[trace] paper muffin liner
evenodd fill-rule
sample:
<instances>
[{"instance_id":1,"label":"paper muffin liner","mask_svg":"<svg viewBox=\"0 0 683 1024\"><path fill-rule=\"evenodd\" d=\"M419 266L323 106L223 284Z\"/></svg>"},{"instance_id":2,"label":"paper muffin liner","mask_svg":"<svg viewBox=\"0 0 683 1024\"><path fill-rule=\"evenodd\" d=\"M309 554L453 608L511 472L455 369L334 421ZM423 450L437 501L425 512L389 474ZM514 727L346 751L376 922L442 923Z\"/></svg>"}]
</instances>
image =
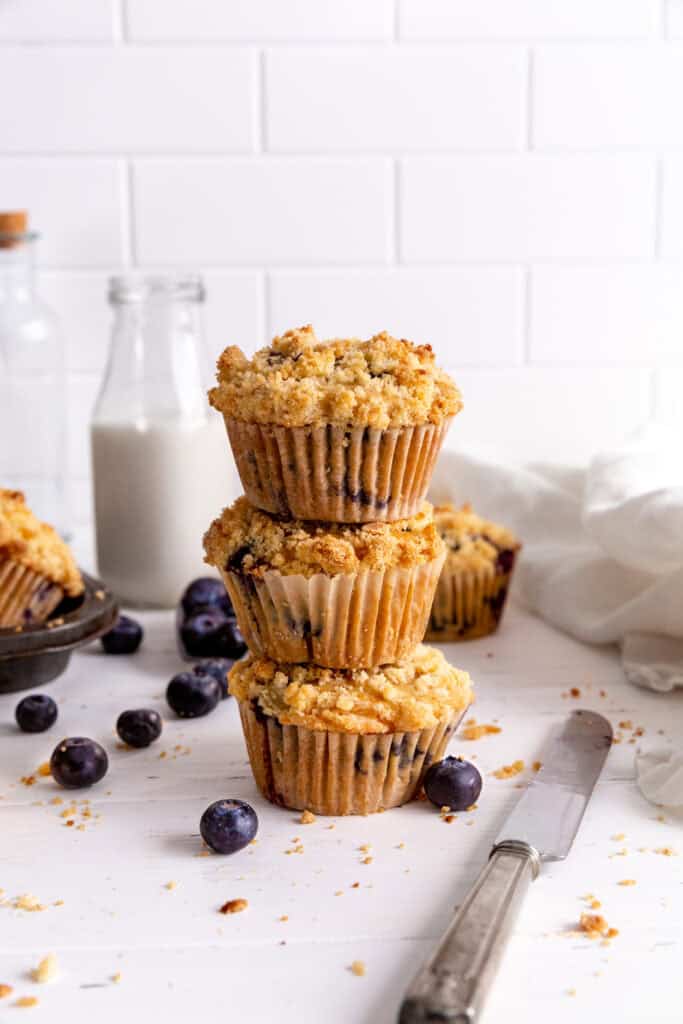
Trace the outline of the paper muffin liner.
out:
<instances>
[{"instance_id":1,"label":"paper muffin liner","mask_svg":"<svg viewBox=\"0 0 683 1024\"><path fill-rule=\"evenodd\" d=\"M0 628L27 626L43 622L60 602L64 595L63 589L43 575L37 573L17 562L3 559L0 563Z\"/></svg>"},{"instance_id":2,"label":"paper muffin liner","mask_svg":"<svg viewBox=\"0 0 683 1024\"><path fill-rule=\"evenodd\" d=\"M246 573L223 571L222 576L234 607L240 629L251 651L276 661L292 663L312 662L323 667L353 669L391 663L403 660L424 637L434 594L445 557L443 553L431 561L407 568L394 568L379 572L367 571L329 576L321 572L309 578L302 575L283 575L276 571L267 571L260 580Z\"/></svg>"},{"instance_id":3,"label":"paper muffin liner","mask_svg":"<svg viewBox=\"0 0 683 1024\"><path fill-rule=\"evenodd\" d=\"M239 707L249 758L256 783L263 796L274 804L297 810L307 809L319 815L369 814L406 803L419 795L424 775L430 764L440 759L467 709L454 712L435 727L419 731L360 735L309 729L305 727L281 724L276 718L264 715L255 701L239 701Z\"/></svg>"},{"instance_id":4,"label":"paper muffin liner","mask_svg":"<svg viewBox=\"0 0 683 1024\"><path fill-rule=\"evenodd\" d=\"M516 558L517 550L509 549L503 570L500 564L492 563L478 571L454 571L445 566L437 585L425 639L434 642L450 642L473 639L493 633L497 629L503 613Z\"/></svg>"},{"instance_id":5,"label":"paper muffin liner","mask_svg":"<svg viewBox=\"0 0 683 1024\"><path fill-rule=\"evenodd\" d=\"M385 429L357 427L348 429L331 425L323 426L285 427L242 422L225 416L226 428L244 490L250 503L271 513L296 518L338 522L390 522L416 514L428 488L436 459L452 417L439 423Z\"/></svg>"}]
</instances>

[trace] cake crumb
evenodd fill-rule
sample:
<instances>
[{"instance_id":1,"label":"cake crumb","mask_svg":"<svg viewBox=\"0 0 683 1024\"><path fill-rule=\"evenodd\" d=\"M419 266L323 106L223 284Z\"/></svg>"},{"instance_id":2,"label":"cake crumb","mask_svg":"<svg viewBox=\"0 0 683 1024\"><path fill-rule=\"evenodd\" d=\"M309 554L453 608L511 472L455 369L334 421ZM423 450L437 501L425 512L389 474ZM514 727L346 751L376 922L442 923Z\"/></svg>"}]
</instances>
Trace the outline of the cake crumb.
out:
<instances>
[{"instance_id":1,"label":"cake crumb","mask_svg":"<svg viewBox=\"0 0 683 1024\"><path fill-rule=\"evenodd\" d=\"M331 830L335 829L335 824L333 823L325 827L329 830Z\"/></svg>"},{"instance_id":2,"label":"cake crumb","mask_svg":"<svg viewBox=\"0 0 683 1024\"><path fill-rule=\"evenodd\" d=\"M361 977L365 976L366 972L366 966L364 961L358 960L354 960L350 967L351 972L356 976Z\"/></svg>"},{"instance_id":3,"label":"cake crumb","mask_svg":"<svg viewBox=\"0 0 683 1024\"><path fill-rule=\"evenodd\" d=\"M615 841L623 841L626 837L624 833L619 833L612 835L610 838Z\"/></svg>"},{"instance_id":4,"label":"cake crumb","mask_svg":"<svg viewBox=\"0 0 683 1024\"><path fill-rule=\"evenodd\" d=\"M112 976L111 979L113 983L117 984L121 982L122 976L120 971L116 971Z\"/></svg>"},{"instance_id":5,"label":"cake crumb","mask_svg":"<svg viewBox=\"0 0 683 1024\"><path fill-rule=\"evenodd\" d=\"M358 882L354 882L353 884L352 882L351 888L356 889L357 889L360 887L360 883Z\"/></svg>"},{"instance_id":6,"label":"cake crumb","mask_svg":"<svg viewBox=\"0 0 683 1024\"><path fill-rule=\"evenodd\" d=\"M289 920L289 916L287 915L281 915L278 920L281 922L286 922Z\"/></svg>"},{"instance_id":7,"label":"cake crumb","mask_svg":"<svg viewBox=\"0 0 683 1024\"><path fill-rule=\"evenodd\" d=\"M37 897L31 894L25 893L27 894L22 894L15 899L13 905L15 909L19 909L28 912L37 912L46 910L46 905L41 904Z\"/></svg>"},{"instance_id":8,"label":"cake crumb","mask_svg":"<svg viewBox=\"0 0 683 1024\"><path fill-rule=\"evenodd\" d=\"M579 688L575 687L571 687L569 692L572 698L578 698L581 696L581 692Z\"/></svg>"},{"instance_id":9,"label":"cake crumb","mask_svg":"<svg viewBox=\"0 0 683 1024\"><path fill-rule=\"evenodd\" d=\"M620 729L633 730L633 725L631 720L623 720L618 723Z\"/></svg>"},{"instance_id":10,"label":"cake crumb","mask_svg":"<svg viewBox=\"0 0 683 1024\"><path fill-rule=\"evenodd\" d=\"M668 857L677 856L676 851L672 848L668 846L656 848L652 851L656 854L662 855Z\"/></svg>"},{"instance_id":11,"label":"cake crumb","mask_svg":"<svg viewBox=\"0 0 683 1024\"><path fill-rule=\"evenodd\" d=\"M35 776L31 774L32 775L22 776L19 781L24 785L28 787L33 786L36 781Z\"/></svg>"},{"instance_id":12,"label":"cake crumb","mask_svg":"<svg viewBox=\"0 0 683 1024\"><path fill-rule=\"evenodd\" d=\"M519 774L523 771L525 766L523 760L515 760L512 764L503 766L492 773L493 776L499 779L506 779L517 776Z\"/></svg>"},{"instance_id":13,"label":"cake crumb","mask_svg":"<svg viewBox=\"0 0 683 1024\"><path fill-rule=\"evenodd\" d=\"M623 879L616 883L620 886L632 886L636 885L636 879Z\"/></svg>"},{"instance_id":14,"label":"cake crumb","mask_svg":"<svg viewBox=\"0 0 683 1024\"><path fill-rule=\"evenodd\" d=\"M566 994L570 997L575 997L577 993L577 991L575 988L571 988L567 990Z\"/></svg>"},{"instance_id":15,"label":"cake crumb","mask_svg":"<svg viewBox=\"0 0 683 1024\"><path fill-rule=\"evenodd\" d=\"M241 898L228 900L221 906L219 912L224 915L240 913L248 908L248 900Z\"/></svg>"},{"instance_id":16,"label":"cake crumb","mask_svg":"<svg viewBox=\"0 0 683 1024\"><path fill-rule=\"evenodd\" d=\"M334 895L337 896L343 895L343 890L339 890L335 891Z\"/></svg>"},{"instance_id":17,"label":"cake crumb","mask_svg":"<svg viewBox=\"0 0 683 1024\"><path fill-rule=\"evenodd\" d=\"M316 817L309 809L304 809L299 820L301 824L306 825L314 823L316 821Z\"/></svg>"},{"instance_id":18,"label":"cake crumb","mask_svg":"<svg viewBox=\"0 0 683 1024\"><path fill-rule=\"evenodd\" d=\"M0 984L0 999L5 998L12 994L13 990L12 986L5 984Z\"/></svg>"},{"instance_id":19,"label":"cake crumb","mask_svg":"<svg viewBox=\"0 0 683 1024\"><path fill-rule=\"evenodd\" d=\"M50 762L44 761L46 762L41 763L36 770L36 774L41 777L50 777L52 773L51 772Z\"/></svg>"},{"instance_id":20,"label":"cake crumb","mask_svg":"<svg viewBox=\"0 0 683 1024\"><path fill-rule=\"evenodd\" d=\"M501 727L491 724L473 724L466 725L461 734L463 739L470 741L477 740L487 735L492 735L502 733Z\"/></svg>"},{"instance_id":21,"label":"cake crumb","mask_svg":"<svg viewBox=\"0 0 683 1024\"><path fill-rule=\"evenodd\" d=\"M62 797L56 796L50 800L50 804L53 805L60 805L64 802Z\"/></svg>"},{"instance_id":22,"label":"cake crumb","mask_svg":"<svg viewBox=\"0 0 683 1024\"><path fill-rule=\"evenodd\" d=\"M171 880L166 883L165 884L165 888L168 890L172 890L176 889L178 884L176 880Z\"/></svg>"},{"instance_id":23,"label":"cake crumb","mask_svg":"<svg viewBox=\"0 0 683 1024\"><path fill-rule=\"evenodd\" d=\"M582 913L580 917L579 930L585 934L591 939L610 939L618 935L618 930L609 926L603 916L599 914Z\"/></svg>"},{"instance_id":24,"label":"cake crumb","mask_svg":"<svg viewBox=\"0 0 683 1024\"><path fill-rule=\"evenodd\" d=\"M37 1006L39 1001L37 997L31 996L22 996L15 1001L13 1005L20 1008L27 1008Z\"/></svg>"},{"instance_id":25,"label":"cake crumb","mask_svg":"<svg viewBox=\"0 0 683 1024\"><path fill-rule=\"evenodd\" d=\"M43 984L53 981L58 975L58 968L57 959L54 953L50 953L40 961L38 966L31 971L31 975L33 980L38 983Z\"/></svg>"}]
</instances>

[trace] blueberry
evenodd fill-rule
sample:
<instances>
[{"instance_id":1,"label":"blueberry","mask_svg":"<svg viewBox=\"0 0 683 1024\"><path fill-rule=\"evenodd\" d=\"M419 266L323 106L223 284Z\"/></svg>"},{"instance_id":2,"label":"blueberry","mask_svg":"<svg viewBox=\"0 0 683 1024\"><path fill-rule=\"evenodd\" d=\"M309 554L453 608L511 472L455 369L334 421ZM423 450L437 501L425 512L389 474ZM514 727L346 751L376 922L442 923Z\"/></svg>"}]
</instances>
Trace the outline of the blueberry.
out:
<instances>
[{"instance_id":1,"label":"blueberry","mask_svg":"<svg viewBox=\"0 0 683 1024\"><path fill-rule=\"evenodd\" d=\"M132 654L139 648L143 638L143 629L138 622L127 616L121 615L112 629L101 638L102 646L107 654Z\"/></svg>"},{"instance_id":2,"label":"blueberry","mask_svg":"<svg viewBox=\"0 0 683 1024\"><path fill-rule=\"evenodd\" d=\"M67 788L77 788L90 786L102 779L108 770L108 758L105 750L100 744L88 738L73 737L65 739L54 749L50 761L51 773L56 782Z\"/></svg>"},{"instance_id":3,"label":"blueberry","mask_svg":"<svg viewBox=\"0 0 683 1024\"><path fill-rule=\"evenodd\" d=\"M212 676L220 684L222 699L226 699L229 695L227 681L227 674L235 661L232 659L222 659L205 660L197 663L193 668L193 674L200 676Z\"/></svg>"},{"instance_id":4,"label":"blueberry","mask_svg":"<svg viewBox=\"0 0 683 1024\"><path fill-rule=\"evenodd\" d=\"M227 618L218 608L210 608L189 617L180 627L181 640L187 654L192 657L219 658L229 658L234 660L241 657L246 652L246 646L235 620Z\"/></svg>"},{"instance_id":5,"label":"blueberry","mask_svg":"<svg viewBox=\"0 0 683 1024\"><path fill-rule=\"evenodd\" d=\"M44 732L54 724L58 715L58 706L51 697L41 694L34 694L21 699L15 710L15 718L20 729L25 732L34 733Z\"/></svg>"},{"instance_id":6,"label":"blueberry","mask_svg":"<svg viewBox=\"0 0 683 1024\"><path fill-rule=\"evenodd\" d=\"M226 617L234 616L234 611L228 595L222 582L214 577L203 577L195 580L188 585L181 598L181 603L184 615L188 617L200 611L215 607L220 609Z\"/></svg>"},{"instance_id":7,"label":"blueberry","mask_svg":"<svg viewBox=\"0 0 683 1024\"><path fill-rule=\"evenodd\" d=\"M172 678L167 687L166 698L169 705L180 718L192 718L204 716L214 710L222 697L221 684L211 675L199 675L188 672L178 674Z\"/></svg>"},{"instance_id":8,"label":"blueberry","mask_svg":"<svg viewBox=\"0 0 683 1024\"><path fill-rule=\"evenodd\" d=\"M258 827L258 818L253 808L247 803L238 799L224 799L212 803L203 813L200 823L200 831L203 839L215 852L225 854L235 853L247 846L257 833Z\"/></svg>"},{"instance_id":9,"label":"blueberry","mask_svg":"<svg viewBox=\"0 0 683 1024\"><path fill-rule=\"evenodd\" d=\"M121 713L116 724L116 730L121 740L128 745L137 748L146 748L162 734L162 721L158 712L151 709L138 709L136 710L128 710Z\"/></svg>"},{"instance_id":10,"label":"blueberry","mask_svg":"<svg viewBox=\"0 0 683 1024\"><path fill-rule=\"evenodd\" d=\"M478 769L472 764L458 757L448 756L442 760L431 765L425 776L424 789L429 800L438 807L448 806L452 811L463 811L476 802L482 789L482 779Z\"/></svg>"}]
</instances>

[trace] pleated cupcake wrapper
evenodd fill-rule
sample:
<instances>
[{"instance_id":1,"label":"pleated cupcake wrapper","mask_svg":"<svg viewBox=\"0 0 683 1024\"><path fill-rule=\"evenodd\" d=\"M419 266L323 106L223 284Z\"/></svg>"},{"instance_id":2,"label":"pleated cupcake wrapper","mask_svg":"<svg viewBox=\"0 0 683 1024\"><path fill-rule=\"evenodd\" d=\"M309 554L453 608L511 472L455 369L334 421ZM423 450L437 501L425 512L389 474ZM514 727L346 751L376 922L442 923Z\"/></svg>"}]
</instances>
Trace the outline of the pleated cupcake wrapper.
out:
<instances>
[{"instance_id":1,"label":"pleated cupcake wrapper","mask_svg":"<svg viewBox=\"0 0 683 1024\"><path fill-rule=\"evenodd\" d=\"M407 657L424 636L435 590L445 557L444 553L430 562L408 568L395 568L380 572L365 571L331 576L321 573L308 578L301 575L283 575L276 571L268 571L261 580L247 574L225 571L222 575L234 607L240 629L251 651L277 661L294 663L311 662L324 667L353 669L391 663Z\"/></svg>"},{"instance_id":2,"label":"pleated cupcake wrapper","mask_svg":"<svg viewBox=\"0 0 683 1024\"><path fill-rule=\"evenodd\" d=\"M271 513L289 517L336 522L393 521L416 514L428 488L436 459L451 420L447 419L440 423L385 429L327 426L285 427L242 422L225 416L225 423L243 487L250 503Z\"/></svg>"},{"instance_id":3,"label":"pleated cupcake wrapper","mask_svg":"<svg viewBox=\"0 0 683 1024\"><path fill-rule=\"evenodd\" d=\"M430 764L440 759L466 711L454 712L435 727L419 731L360 735L314 730L298 726L280 724L277 719L265 715L251 702L240 701L239 708L251 766L259 790L270 802L295 810L307 809L321 815L368 814L406 803L419 795L424 775Z\"/></svg>"},{"instance_id":4,"label":"pleated cupcake wrapper","mask_svg":"<svg viewBox=\"0 0 683 1024\"><path fill-rule=\"evenodd\" d=\"M496 630L502 616L514 566L514 558L510 571L505 573L497 572L493 564L477 571L450 571L447 565L442 573L437 585L425 640L440 642L472 639L490 634Z\"/></svg>"},{"instance_id":5,"label":"pleated cupcake wrapper","mask_svg":"<svg viewBox=\"0 0 683 1024\"><path fill-rule=\"evenodd\" d=\"M36 624L44 621L63 598L63 590L43 575L37 573L17 562L3 559L0 563L0 628L6 628Z\"/></svg>"}]
</instances>

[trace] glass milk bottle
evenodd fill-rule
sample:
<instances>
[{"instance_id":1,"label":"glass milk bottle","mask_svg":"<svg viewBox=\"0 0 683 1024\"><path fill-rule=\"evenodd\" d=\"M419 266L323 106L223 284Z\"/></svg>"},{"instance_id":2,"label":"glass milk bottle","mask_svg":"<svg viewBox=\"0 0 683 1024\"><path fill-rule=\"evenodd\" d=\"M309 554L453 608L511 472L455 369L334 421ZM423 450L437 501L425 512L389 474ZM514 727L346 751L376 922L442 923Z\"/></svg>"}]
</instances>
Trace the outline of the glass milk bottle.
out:
<instances>
[{"instance_id":1,"label":"glass milk bottle","mask_svg":"<svg viewBox=\"0 0 683 1024\"><path fill-rule=\"evenodd\" d=\"M202 536L211 521L239 492L237 477L221 417L209 407L206 393L211 378L205 357L200 312L205 290L199 277L167 278L114 278L110 282L109 297L115 315L109 360L93 416L91 431L98 563L100 575L123 602L139 606L172 607L189 581L208 572L203 560Z\"/></svg>"},{"instance_id":2,"label":"glass milk bottle","mask_svg":"<svg viewBox=\"0 0 683 1024\"><path fill-rule=\"evenodd\" d=\"M38 234L28 231L28 217L24 211L0 213L0 487L24 491L30 506L37 515L66 535L64 496L66 445L66 412L64 352L57 319L39 298L35 288L34 255Z\"/></svg>"}]
</instances>

